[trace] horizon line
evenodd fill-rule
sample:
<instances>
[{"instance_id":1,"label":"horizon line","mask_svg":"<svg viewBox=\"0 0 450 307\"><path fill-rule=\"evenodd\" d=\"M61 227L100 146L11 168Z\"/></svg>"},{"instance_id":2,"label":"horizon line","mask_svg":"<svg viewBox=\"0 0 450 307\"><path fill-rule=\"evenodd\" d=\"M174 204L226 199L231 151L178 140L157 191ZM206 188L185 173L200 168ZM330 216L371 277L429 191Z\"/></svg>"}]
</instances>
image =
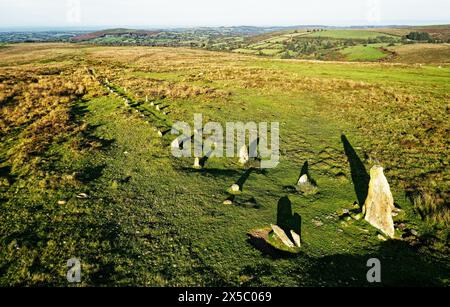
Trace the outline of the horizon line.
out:
<instances>
[{"instance_id":1,"label":"horizon line","mask_svg":"<svg viewBox=\"0 0 450 307\"><path fill-rule=\"evenodd\" d=\"M443 26L450 25L450 21L446 22L440 21L435 21L437 22L403 23L363 24L348 24L344 25L330 24L307 24L285 25L244 25L246 24L238 25L82 25L72 25L50 26L41 25L19 26L0 26L0 32L5 30L12 31L18 30L25 31L31 31L35 30L48 31L66 30L79 31L99 29L99 30L116 29L131 29L154 30L184 29L207 28L242 28L246 27L253 28L282 28L323 27L346 28L356 27L371 28L394 27L405 27L428 26Z\"/></svg>"}]
</instances>

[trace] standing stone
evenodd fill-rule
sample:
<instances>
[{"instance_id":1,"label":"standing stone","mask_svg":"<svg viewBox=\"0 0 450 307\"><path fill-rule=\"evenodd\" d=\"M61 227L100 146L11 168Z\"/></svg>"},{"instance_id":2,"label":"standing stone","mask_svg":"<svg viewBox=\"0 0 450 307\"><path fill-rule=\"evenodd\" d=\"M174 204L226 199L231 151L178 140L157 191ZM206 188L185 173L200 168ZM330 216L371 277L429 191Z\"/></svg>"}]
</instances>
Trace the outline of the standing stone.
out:
<instances>
[{"instance_id":1,"label":"standing stone","mask_svg":"<svg viewBox=\"0 0 450 307\"><path fill-rule=\"evenodd\" d=\"M318 189L315 183L311 180L310 179L307 174L302 174L297 183L296 190L301 193L305 195L313 195L317 194L319 190Z\"/></svg>"},{"instance_id":2,"label":"standing stone","mask_svg":"<svg viewBox=\"0 0 450 307\"><path fill-rule=\"evenodd\" d=\"M290 232L295 244L297 247L301 247L301 240L300 235L295 232L296 231L290 230Z\"/></svg>"},{"instance_id":3,"label":"standing stone","mask_svg":"<svg viewBox=\"0 0 450 307\"><path fill-rule=\"evenodd\" d=\"M298 181L297 185L303 185L307 183L308 183L308 178L307 174L305 174L301 176Z\"/></svg>"},{"instance_id":4,"label":"standing stone","mask_svg":"<svg viewBox=\"0 0 450 307\"><path fill-rule=\"evenodd\" d=\"M226 200L222 203L225 205L231 205L234 203L230 200Z\"/></svg>"},{"instance_id":5,"label":"standing stone","mask_svg":"<svg viewBox=\"0 0 450 307\"><path fill-rule=\"evenodd\" d=\"M148 95L146 95L145 101L147 104L148 100Z\"/></svg>"},{"instance_id":6,"label":"standing stone","mask_svg":"<svg viewBox=\"0 0 450 307\"><path fill-rule=\"evenodd\" d=\"M279 226L271 224L271 227L275 234L282 242L282 243L286 245L287 247L292 248L294 247L294 245L284 231L284 230L279 227Z\"/></svg>"},{"instance_id":7,"label":"standing stone","mask_svg":"<svg viewBox=\"0 0 450 307\"><path fill-rule=\"evenodd\" d=\"M197 169L200 169L201 168L200 161L198 157L197 156L194 160L194 164L193 167Z\"/></svg>"},{"instance_id":8,"label":"standing stone","mask_svg":"<svg viewBox=\"0 0 450 307\"><path fill-rule=\"evenodd\" d=\"M230 191L235 193L240 192L240 186L238 184L234 184L230 187Z\"/></svg>"},{"instance_id":9,"label":"standing stone","mask_svg":"<svg viewBox=\"0 0 450 307\"><path fill-rule=\"evenodd\" d=\"M383 172L383 168L375 164L370 171L370 179L368 193L364 206L363 212L365 212L365 220L378 229L393 239L394 236L394 225L392 215L392 211L395 209L393 197L391 192L389 184Z\"/></svg>"},{"instance_id":10,"label":"standing stone","mask_svg":"<svg viewBox=\"0 0 450 307\"><path fill-rule=\"evenodd\" d=\"M174 149L180 149L180 143L178 139L174 139L171 143L171 148Z\"/></svg>"},{"instance_id":11,"label":"standing stone","mask_svg":"<svg viewBox=\"0 0 450 307\"><path fill-rule=\"evenodd\" d=\"M240 164L245 165L249 160L249 155L248 150L246 145L244 145L240 148L239 155L239 163L242 163Z\"/></svg>"}]
</instances>

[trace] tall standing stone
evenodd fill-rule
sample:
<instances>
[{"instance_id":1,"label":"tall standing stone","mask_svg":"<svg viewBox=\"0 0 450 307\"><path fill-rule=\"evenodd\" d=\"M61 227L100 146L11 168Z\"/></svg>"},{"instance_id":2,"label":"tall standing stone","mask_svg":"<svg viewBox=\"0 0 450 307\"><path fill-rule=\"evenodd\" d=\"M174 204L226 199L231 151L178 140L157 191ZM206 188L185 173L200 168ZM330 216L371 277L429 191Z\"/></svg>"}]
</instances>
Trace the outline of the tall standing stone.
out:
<instances>
[{"instance_id":1,"label":"tall standing stone","mask_svg":"<svg viewBox=\"0 0 450 307\"><path fill-rule=\"evenodd\" d=\"M287 247L291 248L295 247L295 246L286 234L284 230L279 227L279 226L271 224L271 227L276 236L280 239L282 243L286 245Z\"/></svg>"},{"instance_id":2,"label":"tall standing stone","mask_svg":"<svg viewBox=\"0 0 450 307\"><path fill-rule=\"evenodd\" d=\"M296 231L290 230L291 235L295 244L297 247L301 247L301 240L300 235L295 232Z\"/></svg>"},{"instance_id":3,"label":"tall standing stone","mask_svg":"<svg viewBox=\"0 0 450 307\"><path fill-rule=\"evenodd\" d=\"M249 160L249 154L248 149L246 145L244 145L240 148L239 155L239 163L242 163L240 164L245 165Z\"/></svg>"},{"instance_id":4,"label":"tall standing stone","mask_svg":"<svg viewBox=\"0 0 450 307\"><path fill-rule=\"evenodd\" d=\"M193 167L197 169L200 169L201 168L200 161L198 157L196 157L195 156L194 163Z\"/></svg>"},{"instance_id":5,"label":"tall standing stone","mask_svg":"<svg viewBox=\"0 0 450 307\"><path fill-rule=\"evenodd\" d=\"M383 172L383 168L375 164L370 171L370 179L368 193L364 206L365 216L365 220L378 229L393 239L394 236L394 225L392 215L392 211L395 209L393 197L391 192L389 184Z\"/></svg>"},{"instance_id":6,"label":"tall standing stone","mask_svg":"<svg viewBox=\"0 0 450 307\"><path fill-rule=\"evenodd\" d=\"M303 185L308 183L308 176L307 174L303 174L299 179L297 185Z\"/></svg>"}]
</instances>

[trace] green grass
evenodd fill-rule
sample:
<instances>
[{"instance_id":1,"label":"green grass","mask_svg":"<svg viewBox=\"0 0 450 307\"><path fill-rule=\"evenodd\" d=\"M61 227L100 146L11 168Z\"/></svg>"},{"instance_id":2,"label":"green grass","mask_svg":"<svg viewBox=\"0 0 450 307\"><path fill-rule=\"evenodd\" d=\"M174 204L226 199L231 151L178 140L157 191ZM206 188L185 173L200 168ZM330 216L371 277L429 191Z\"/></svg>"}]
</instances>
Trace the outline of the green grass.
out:
<instances>
[{"instance_id":1,"label":"green grass","mask_svg":"<svg viewBox=\"0 0 450 307\"><path fill-rule=\"evenodd\" d=\"M275 70L281 69L284 71L288 71L297 75L307 77L317 77L326 79L357 80L383 85L385 86L391 84L406 87L414 92L418 91L437 92L442 94L449 90L448 78L450 77L450 69L433 66L426 66L418 67L414 66L388 65L381 66L373 64L357 64L351 65L344 63L340 64L334 63L306 63L293 60L295 61L253 61L250 65L256 67L267 68Z\"/></svg>"},{"instance_id":2,"label":"green grass","mask_svg":"<svg viewBox=\"0 0 450 307\"><path fill-rule=\"evenodd\" d=\"M0 285L66 285L66 261L76 256L82 260L82 286L103 285L182 286L368 286L366 260L377 256L381 260L383 285L449 285L449 259L438 261L439 253L431 254L399 240L383 242L377 238L378 232L364 221L340 219L339 214L344 208L352 209L358 197L342 140L344 133L367 170L374 162L364 157L375 141L356 127L351 109L344 119L334 116L338 109L334 104L352 99L355 92L364 93L372 89L344 87L339 81L359 82L363 80L378 88L389 84L399 90L406 88L421 95L429 95L430 111L448 91L449 69L372 66L361 64L314 63L265 59L228 53L224 54L182 49L125 48L86 48L83 53L75 49L72 65L89 62L100 76L107 77L121 93L126 86L128 96L153 90L158 86L168 86L166 97L157 101L170 106L167 121L182 120L192 122L194 113L202 112L206 121L280 121L282 161L276 169L250 172L241 193L231 206L222 203L229 197L227 189L247 172L235 159L210 159L203 170L192 169L193 159L176 159L171 156L168 137L159 138L155 132L156 118L148 113L142 118L136 110L151 110L147 103L127 108L116 95L103 94L74 101L72 107L76 122L85 123L90 128L78 137L81 143L96 139L102 146L91 150L74 151L70 145L73 139L68 137L57 140L41 155L42 163L34 166L38 171L31 176L17 178L2 190L0 213ZM278 200L289 195L293 211L302 217L302 251L295 257L266 254L249 243L247 233L252 229L262 228L276 222ZM392 182L391 172L387 171L396 202L404 210L400 219L410 227L421 230L423 225L400 185ZM205 93L182 99L173 88L178 76L198 76L182 83L188 87L202 85L232 93L212 99ZM295 185L302 167L307 160L312 178L317 182L319 194L305 196L292 191L289 186ZM0 153L3 171L9 166L10 142L20 142L19 135L12 133L2 138ZM58 176L72 173L79 181L76 185L48 184L42 175L48 173ZM384 121L396 112L382 108ZM244 204L252 198L258 206L249 207ZM378 138L391 140L379 129ZM88 199L77 198L78 193L87 193ZM27 73L30 66L20 66ZM345 99L335 94L343 91ZM129 82L140 77L138 84ZM341 85L338 90L330 84Z\"/></svg>"},{"instance_id":3,"label":"green grass","mask_svg":"<svg viewBox=\"0 0 450 307\"><path fill-rule=\"evenodd\" d=\"M238 48L240 49L236 49L232 51L236 53L251 54L257 54L258 52L258 50L246 49Z\"/></svg>"},{"instance_id":4,"label":"green grass","mask_svg":"<svg viewBox=\"0 0 450 307\"><path fill-rule=\"evenodd\" d=\"M179 81L183 78L179 76L179 75L175 73L165 72L133 72L129 74L132 76L143 78L155 79L160 80Z\"/></svg>"},{"instance_id":5,"label":"green grass","mask_svg":"<svg viewBox=\"0 0 450 307\"><path fill-rule=\"evenodd\" d=\"M324 30L326 31L312 32L305 36L314 37L324 37L338 39L362 39L366 40L369 39L373 39L381 36L390 37L394 37L394 36L382 33L372 32L374 31L360 30Z\"/></svg>"},{"instance_id":6,"label":"green grass","mask_svg":"<svg viewBox=\"0 0 450 307\"><path fill-rule=\"evenodd\" d=\"M369 45L363 46L365 45L360 45L356 46L348 47L340 51L345 57L349 61L377 61L386 58L387 54L375 46Z\"/></svg>"},{"instance_id":7,"label":"green grass","mask_svg":"<svg viewBox=\"0 0 450 307\"><path fill-rule=\"evenodd\" d=\"M275 37L268 40L267 41L267 42L274 43L282 43L290 39L290 37L286 37L284 34L283 36Z\"/></svg>"},{"instance_id":8,"label":"green grass","mask_svg":"<svg viewBox=\"0 0 450 307\"><path fill-rule=\"evenodd\" d=\"M279 49L262 49L261 52L263 55L275 55L281 52L283 50Z\"/></svg>"}]
</instances>

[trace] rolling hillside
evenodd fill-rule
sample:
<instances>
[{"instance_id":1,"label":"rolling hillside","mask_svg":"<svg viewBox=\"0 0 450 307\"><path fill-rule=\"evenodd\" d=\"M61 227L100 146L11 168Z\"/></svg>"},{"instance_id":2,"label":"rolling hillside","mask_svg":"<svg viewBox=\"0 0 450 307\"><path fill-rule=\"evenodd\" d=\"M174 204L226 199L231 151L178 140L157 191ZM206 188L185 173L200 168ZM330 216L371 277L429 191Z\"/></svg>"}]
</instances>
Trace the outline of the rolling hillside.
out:
<instances>
[{"instance_id":1,"label":"rolling hillside","mask_svg":"<svg viewBox=\"0 0 450 307\"><path fill-rule=\"evenodd\" d=\"M190 48L101 46L82 44L15 44L0 48L0 286L67 286L67 260L76 257L83 264L80 286L367 286L367 260L376 256L382 263L382 286L448 286L450 281L449 232L448 104L450 89L450 67L410 64L330 62L288 60ZM281 161L276 168L264 170L256 168L257 160L242 166L236 157L222 158L205 155L197 167L193 158L175 158L171 152L172 135L166 132L176 120L192 123L195 113L202 113L204 122L279 122ZM367 196L370 168L377 164L383 165L395 202L395 239L390 239L361 218L361 207ZM268 248L249 234L272 224L290 223L293 218L300 223L301 247L297 255ZM306 174L316 188L306 192L295 188L301 174ZM240 192L232 193L232 186L238 186Z\"/></svg>"},{"instance_id":2,"label":"rolling hillside","mask_svg":"<svg viewBox=\"0 0 450 307\"><path fill-rule=\"evenodd\" d=\"M179 29L154 31L119 29L108 30L85 34L75 37L71 41L102 45L117 45L132 46L136 45L198 48L216 51L222 51L287 59L335 60L340 61L399 62L412 63L403 56L404 52L411 53L419 48L405 46L414 42L404 37L411 32L428 32L437 41L432 44L436 47L427 47L422 43L421 55L414 56L423 63L447 65L448 49L445 44L437 44L436 42L445 41L450 30L450 26L443 26L412 27L372 28L348 28L342 29L326 27L259 28L255 27L236 27Z\"/></svg>"}]
</instances>

